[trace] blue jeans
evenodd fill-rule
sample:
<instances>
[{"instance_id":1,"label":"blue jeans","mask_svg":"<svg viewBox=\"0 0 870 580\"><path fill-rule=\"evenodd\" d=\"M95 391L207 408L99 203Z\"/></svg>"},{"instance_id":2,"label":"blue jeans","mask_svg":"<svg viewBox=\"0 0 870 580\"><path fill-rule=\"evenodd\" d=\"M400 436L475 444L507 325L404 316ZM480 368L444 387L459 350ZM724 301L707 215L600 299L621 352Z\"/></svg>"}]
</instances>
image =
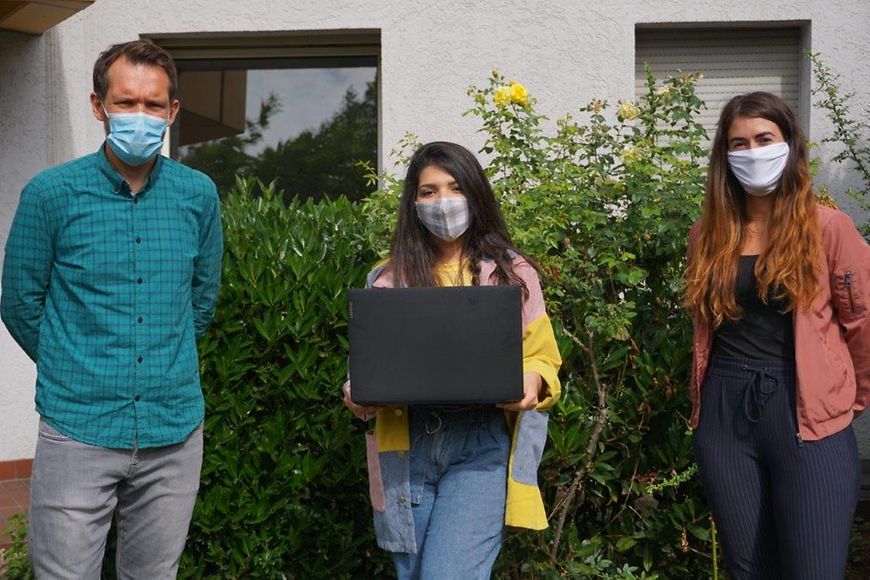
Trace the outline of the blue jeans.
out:
<instances>
[{"instance_id":1,"label":"blue jeans","mask_svg":"<svg viewBox=\"0 0 870 580\"><path fill-rule=\"evenodd\" d=\"M31 563L37 579L74 579L98 580L112 516L116 517L118 536L116 563L118 579L174 579L184 546L198 488L202 456L202 429L198 428L184 442L166 447L143 449L115 449L83 444L63 435L41 420L32 474L29 543Z\"/></svg>"},{"instance_id":2,"label":"blue jeans","mask_svg":"<svg viewBox=\"0 0 870 580\"><path fill-rule=\"evenodd\" d=\"M410 467L411 501L418 550L416 554L393 553L398 579L436 578L440 580L457 579L467 580L489 578L491 569L500 550L504 529L507 472L511 436L502 410L494 407L474 406L453 408L441 407L411 407L410 414L411 463Z\"/></svg>"}]
</instances>

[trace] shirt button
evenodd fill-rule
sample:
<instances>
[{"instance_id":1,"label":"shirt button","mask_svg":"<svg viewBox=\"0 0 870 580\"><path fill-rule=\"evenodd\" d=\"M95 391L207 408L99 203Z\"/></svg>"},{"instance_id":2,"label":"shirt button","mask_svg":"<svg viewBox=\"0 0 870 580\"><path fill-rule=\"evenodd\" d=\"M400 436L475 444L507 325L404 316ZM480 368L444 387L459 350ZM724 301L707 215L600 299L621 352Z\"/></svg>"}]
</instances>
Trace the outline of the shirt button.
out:
<instances>
[{"instance_id":1,"label":"shirt button","mask_svg":"<svg viewBox=\"0 0 870 580\"><path fill-rule=\"evenodd\" d=\"M144 283L143 282L143 280L141 277L137 279L137 283L140 284Z\"/></svg>"},{"instance_id":2,"label":"shirt button","mask_svg":"<svg viewBox=\"0 0 870 580\"><path fill-rule=\"evenodd\" d=\"M138 236L135 240L135 241L137 244L141 244L141 238L139 237Z\"/></svg>"},{"instance_id":3,"label":"shirt button","mask_svg":"<svg viewBox=\"0 0 870 580\"><path fill-rule=\"evenodd\" d=\"M138 364L139 363L142 363L143 359L143 357L139 356L137 359Z\"/></svg>"},{"instance_id":4,"label":"shirt button","mask_svg":"<svg viewBox=\"0 0 870 580\"><path fill-rule=\"evenodd\" d=\"M140 401L141 398L140 395L137 395L134 397L134 401Z\"/></svg>"},{"instance_id":5,"label":"shirt button","mask_svg":"<svg viewBox=\"0 0 870 580\"><path fill-rule=\"evenodd\" d=\"M141 324L143 321L144 320L142 316L138 317L138 322Z\"/></svg>"},{"instance_id":6,"label":"shirt button","mask_svg":"<svg viewBox=\"0 0 870 580\"><path fill-rule=\"evenodd\" d=\"M138 197L134 197L133 199L133 203L136 204L138 203Z\"/></svg>"},{"instance_id":7,"label":"shirt button","mask_svg":"<svg viewBox=\"0 0 870 580\"><path fill-rule=\"evenodd\" d=\"M402 409L396 409L395 411L395 415L397 416L401 416L403 413Z\"/></svg>"}]
</instances>

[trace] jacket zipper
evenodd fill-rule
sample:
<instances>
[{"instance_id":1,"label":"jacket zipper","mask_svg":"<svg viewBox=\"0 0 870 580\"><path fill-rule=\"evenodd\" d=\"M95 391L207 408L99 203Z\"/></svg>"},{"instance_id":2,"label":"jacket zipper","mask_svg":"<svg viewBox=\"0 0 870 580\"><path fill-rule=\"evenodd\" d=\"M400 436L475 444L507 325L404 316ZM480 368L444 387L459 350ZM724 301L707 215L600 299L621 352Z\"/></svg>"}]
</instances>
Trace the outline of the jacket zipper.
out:
<instances>
[{"instance_id":1,"label":"jacket zipper","mask_svg":"<svg viewBox=\"0 0 870 580\"><path fill-rule=\"evenodd\" d=\"M855 306L852 288L852 272L848 270L845 274L844 279L845 286L849 297L849 301L850 311L853 315L855 312Z\"/></svg>"},{"instance_id":2,"label":"jacket zipper","mask_svg":"<svg viewBox=\"0 0 870 580\"><path fill-rule=\"evenodd\" d=\"M804 442L800 430L800 397L799 388L800 384L796 372L795 375L795 407L797 431L796 436L799 448L804 447ZM792 320L794 336L798 335L795 328L796 324L796 319L793 313Z\"/></svg>"}]
</instances>

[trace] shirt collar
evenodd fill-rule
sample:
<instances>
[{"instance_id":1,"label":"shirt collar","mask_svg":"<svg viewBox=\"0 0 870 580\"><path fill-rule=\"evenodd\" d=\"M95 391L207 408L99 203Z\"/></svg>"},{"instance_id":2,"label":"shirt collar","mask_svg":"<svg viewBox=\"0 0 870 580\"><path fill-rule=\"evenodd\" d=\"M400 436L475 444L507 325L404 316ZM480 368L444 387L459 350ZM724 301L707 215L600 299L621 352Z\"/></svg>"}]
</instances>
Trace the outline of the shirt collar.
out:
<instances>
[{"instance_id":1,"label":"shirt collar","mask_svg":"<svg viewBox=\"0 0 870 580\"><path fill-rule=\"evenodd\" d=\"M101 173L105 176L111 185L114 193L118 194L129 195L129 186L126 182L123 177L111 164L108 159L106 149L109 144L105 141L97 153L98 163ZM163 165L163 156L158 154L154 165L143 188L137 194L137 196L149 190L157 180Z\"/></svg>"}]
</instances>

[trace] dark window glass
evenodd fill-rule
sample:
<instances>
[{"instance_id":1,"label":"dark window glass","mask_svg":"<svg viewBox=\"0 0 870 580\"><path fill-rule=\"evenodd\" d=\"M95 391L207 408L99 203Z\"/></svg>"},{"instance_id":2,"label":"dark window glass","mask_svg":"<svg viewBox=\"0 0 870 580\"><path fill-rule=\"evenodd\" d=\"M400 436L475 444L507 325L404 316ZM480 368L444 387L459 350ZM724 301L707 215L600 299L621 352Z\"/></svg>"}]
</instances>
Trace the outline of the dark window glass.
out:
<instances>
[{"instance_id":1,"label":"dark window glass","mask_svg":"<svg viewBox=\"0 0 870 580\"><path fill-rule=\"evenodd\" d=\"M173 154L181 162L205 172L215 181L222 192L234 186L236 175L253 176L267 183L275 180L287 197L313 198L345 196L357 200L369 193L360 161L377 168L377 68L372 61L362 65L307 68L298 62L259 60L242 63L210 61L180 62L179 94L182 110L173 130Z\"/></svg>"}]
</instances>

